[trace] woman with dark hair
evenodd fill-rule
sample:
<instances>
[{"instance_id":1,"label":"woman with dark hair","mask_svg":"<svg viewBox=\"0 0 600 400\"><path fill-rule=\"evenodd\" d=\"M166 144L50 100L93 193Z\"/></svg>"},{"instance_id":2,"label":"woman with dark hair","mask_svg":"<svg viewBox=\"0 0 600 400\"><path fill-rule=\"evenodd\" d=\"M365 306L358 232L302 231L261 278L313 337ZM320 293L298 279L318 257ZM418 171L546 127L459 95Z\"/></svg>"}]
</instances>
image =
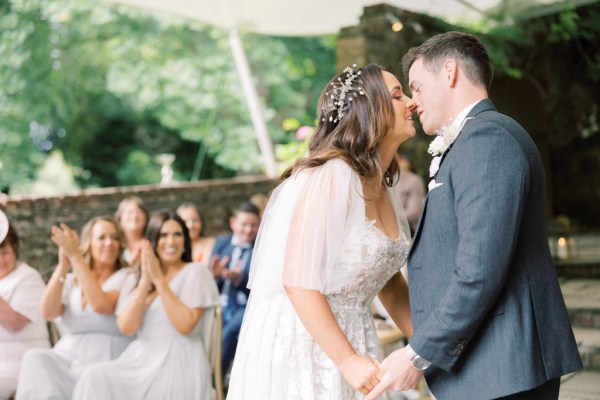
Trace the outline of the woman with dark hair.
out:
<instances>
[{"instance_id":1,"label":"woman with dark hair","mask_svg":"<svg viewBox=\"0 0 600 400\"><path fill-rule=\"evenodd\" d=\"M262 399L362 399L378 382L378 339L369 308L377 293L394 320L406 335L412 335L407 285L400 272L409 250L409 229L402 207L391 188L397 179L398 169L395 154L400 144L416 134L412 119L414 104L402 91L401 85L394 76L374 64L357 69L348 68L333 78L321 95L318 108L319 123L309 143L309 153L282 175L282 183L273 191L260 228L250 274L251 291L235 357L227 398L235 400Z\"/></svg>"},{"instance_id":2,"label":"woman with dark hair","mask_svg":"<svg viewBox=\"0 0 600 400\"><path fill-rule=\"evenodd\" d=\"M14 228L9 223L4 213L0 210L0 400L8 399L14 394L22 358L27 350L35 348L46 348L50 346L46 325L38 310L39 302L44 292L45 284L39 272L19 259L19 238Z\"/></svg>"},{"instance_id":3,"label":"woman with dark hair","mask_svg":"<svg viewBox=\"0 0 600 400\"><path fill-rule=\"evenodd\" d=\"M82 376L77 385L73 399L209 399L211 391L210 368L205 340L209 339L207 332L212 322L210 308L218 305L218 294L216 285L207 267L191 262L191 248L186 225L174 211L158 211L150 218L146 234L141 249L141 275L138 280L131 277L127 283L132 287L129 298L118 312L117 325L125 335L137 334L137 338L118 359L89 368Z\"/></svg>"},{"instance_id":4,"label":"woman with dark hair","mask_svg":"<svg viewBox=\"0 0 600 400\"><path fill-rule=\"evenodd\" d=\"M115 359L127 346L131 340L120 333L116 324L114 313L121 289L132 269L124 267L122 257L122 236L117 224L110 216L94 217L83 226L80 240L76 232L64 224L52 227L51 239L59 248L59 262L49 281L40 306L41 315L47 320L55 320L62 336L51 350L34 349L27 352L23 360L17 392L17 399L46 399L71 398L78 376L88 367L96 363Z\"/></svg>"},{"instance_id":5,"label":"woman with dark hair","mask_svg":"<svg viewBox=\"0 0 600 400\"><path fill-rule=\"evenodd\" d=\"M177 209L178 215L184 220L189 232L190 240L191 238L192 258L193 262L208 262L213 248L217 239L213 237L205 235L205 223L203 215L193 203L186 202L180 205Z\"/></svg>"},{"instance_id":6,"label":"woman with dark hair","mask_svg":"<svg viewBox=\"0 0 600 400\"><path fill-rule=\"evenodd\" d=\"M124 259L132 266L138 265L141 249L141 242L143 241L146 227L148 222L149 214L143 200L137 196L131 196L122 200L119 204L115 214L115 218L124 235L125 240Z\"/></svg>"}]
</instances>

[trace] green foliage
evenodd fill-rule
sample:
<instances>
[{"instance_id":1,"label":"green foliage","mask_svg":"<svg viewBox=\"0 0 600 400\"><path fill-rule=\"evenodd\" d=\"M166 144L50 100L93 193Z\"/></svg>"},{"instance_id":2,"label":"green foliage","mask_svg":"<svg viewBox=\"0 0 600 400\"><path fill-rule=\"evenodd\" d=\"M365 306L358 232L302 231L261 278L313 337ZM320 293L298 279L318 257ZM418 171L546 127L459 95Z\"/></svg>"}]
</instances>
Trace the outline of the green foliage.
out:
<instances>
[{"instance_id":1,"label":"green foliage","mask_svg":"<svg viewBox=\"0 0 600 400\"><path fill-rule=\"evenodd\" d=\"M600 33L600 13L597 7L577 8L572 4L564 2L562 11L550 14L544 17L507 19L501 16L497 19L482 21L472 24L468 28L481 34L482 40L485 44L497 74L520 78L525 74L529 73L534 61L546 53L552 53L557 47L571 47L577 50L576 59L582 59L586 62L585 72L592 82L600 82L600 53L596 51L590 51L590 48L598 48ZM563 62L567 60L557 60L557 62Z\"/></svg>"},{"instance_id":2,"label":"green foliage","mask_svg":"<svg viewBox=\"0 0 600 400\"><path fill-rule=\"evenodd\" d=\"M262 162L225 32L195 22L116 5L72 0L10 0L0 3L0 118L4 122L0 128L0 188L15 190L33 179L50 151L60 148L67 163L75 167L75 177L81 187L125 185L156 182L160 177L154 158L158 153L173 152L178 156L174 164L177 179L184 180L228 176L237 172L260 172ZM282 125L284 119L295 118L305 123L314 120L318 94L334 71L334 37L298 39L248 35L242 38L266 117L269 133L275 143L287 143L292 139Z\"/></svg>"}]
</instances>

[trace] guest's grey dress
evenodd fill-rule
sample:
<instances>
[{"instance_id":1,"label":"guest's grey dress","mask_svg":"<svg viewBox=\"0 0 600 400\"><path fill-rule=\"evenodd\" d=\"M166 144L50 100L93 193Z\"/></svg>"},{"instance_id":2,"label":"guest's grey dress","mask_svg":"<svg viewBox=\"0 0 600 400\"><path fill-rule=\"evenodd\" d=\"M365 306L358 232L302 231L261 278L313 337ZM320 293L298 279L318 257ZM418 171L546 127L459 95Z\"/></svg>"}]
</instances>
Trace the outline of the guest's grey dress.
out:
<instances>
[{"instance_id":1,"label":"guest's grey dress","mask_svg":"<svg viewBox=\"0 0 600 400\"><path fill-rule=\"evenodd\" d=\"M17 391L17 400L70 399L77 380L83 371L91 365L116 358L125 349L132 339L121 334L116 324L115 316L96 313L88 306L82 308L82 288L74 282L74 275L70 273L66 276L63 294L64 314L56 322L61 332L61 338L52 349L35 349L27 351L22 362ZM114 273L101 285L104 291L120 291L126 277L131 274L131 268L123 268Z\"/></svg>"}]
</instances>

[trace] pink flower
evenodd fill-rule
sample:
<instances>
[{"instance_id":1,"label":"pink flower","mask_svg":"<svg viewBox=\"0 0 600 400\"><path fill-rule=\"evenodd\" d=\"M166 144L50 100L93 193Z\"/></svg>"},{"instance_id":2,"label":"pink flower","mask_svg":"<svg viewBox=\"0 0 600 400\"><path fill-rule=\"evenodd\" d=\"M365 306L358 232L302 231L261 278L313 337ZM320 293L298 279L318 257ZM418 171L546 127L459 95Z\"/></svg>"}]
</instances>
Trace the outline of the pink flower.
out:
<instances>
[{"instance_id":1,"label":"pink flower","mask_svg":"<svg viewBox=\"0 0 600 400\"><path fill-rule=\"evenodd\" d=\"M313 132L313 128L309 126L304 125L299 128L298 129L296 133L296 139L301 141L306 139L311 136Z\"/></svg>"}]
</instances>

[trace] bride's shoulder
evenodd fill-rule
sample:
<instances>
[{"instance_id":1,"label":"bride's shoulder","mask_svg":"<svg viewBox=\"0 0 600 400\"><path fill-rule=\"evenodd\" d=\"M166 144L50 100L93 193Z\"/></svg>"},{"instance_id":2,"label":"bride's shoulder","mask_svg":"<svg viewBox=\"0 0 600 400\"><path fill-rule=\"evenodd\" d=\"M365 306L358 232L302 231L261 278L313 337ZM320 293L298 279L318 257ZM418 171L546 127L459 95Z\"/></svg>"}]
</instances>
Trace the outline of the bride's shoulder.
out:
<instances>
[{"instance_id":1,"label":"bride's shoulder","mask_svg":"<svg viewBox=\"0 0 600 400\"><path fill-rule=\"evenodd\" d=\"M300 170L294 175L297 177L307 177L309 176L313 178L320 177L325 178L332 177L338 179L342 179L345 177L350 178L354 175L358 176L353 169L343 160L339 158L334 158L329 160L328 160L323 164L315 167L305 168Z\"/></svg>"}]
</instances>

